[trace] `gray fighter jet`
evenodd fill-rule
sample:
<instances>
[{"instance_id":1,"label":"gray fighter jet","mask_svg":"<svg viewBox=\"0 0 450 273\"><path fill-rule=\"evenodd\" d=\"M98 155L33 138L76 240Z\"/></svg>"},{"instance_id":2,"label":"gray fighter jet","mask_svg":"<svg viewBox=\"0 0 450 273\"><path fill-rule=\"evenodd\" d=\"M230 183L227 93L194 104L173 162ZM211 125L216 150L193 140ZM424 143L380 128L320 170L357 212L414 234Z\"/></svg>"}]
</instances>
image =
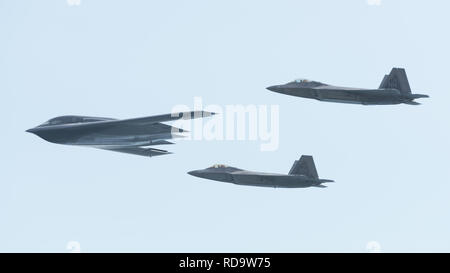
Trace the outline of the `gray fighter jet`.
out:
<instances>
[{"instance_id":1,"label":"gray fighter jet","mask_svg":"<svg viewBox=\"0 0 450 273\"><path fill-rule=\"evenodd\" d=\"M38 126L26 131L36 135L52 143L93 147L106 150L145 156L155 156L169 154L171 153L164 150L150 148L147 146L170 144L174 144L166 140L178 137L183 137L183 135L175 133L181 133L187 131L162 123L182 119L190 119L210 116L215 113L201 111L191 111L138 118L119 120L110 118L79 116L62 116L54 118Z\"/></svg>"},{"instance_id":2,"label":"gray fighter jet","mask_svg":"<svg viewBox=\"0 0 450 273\"><path fill-rule=\"evenodd\" d=\"M299 160L295 161L291 169L287 175L283 174L278 174L248 171L237 168L224 165L218 164L206 169L190 171L188 174L198 177L213 180L241 185L266 187L283 188L295 188L318 187L323 188L327 187L322 183L333 182L333 180L319 179L318 175L312 156L303 155Z\"/></svg>"},{"instance_id":3,"label":"gray fighter jet","mask_svg":"<svg viewBox=\"0 0 450 273\"><path fill-rule=\"evenodd\" d=\"M299 97L315 99L321 101L370 105L387 105L405 103L403 104L418 105L420 104L413 99L424 98L428 98L428 95L416 94L412 94L404 68L393 68L389 75L385 75L378 89L367 89L344 87L334 86L315 81L311 81L304 79L297 80L283 85L277 85L266 88L271 91Z\"/></svg>"}]
</instances>

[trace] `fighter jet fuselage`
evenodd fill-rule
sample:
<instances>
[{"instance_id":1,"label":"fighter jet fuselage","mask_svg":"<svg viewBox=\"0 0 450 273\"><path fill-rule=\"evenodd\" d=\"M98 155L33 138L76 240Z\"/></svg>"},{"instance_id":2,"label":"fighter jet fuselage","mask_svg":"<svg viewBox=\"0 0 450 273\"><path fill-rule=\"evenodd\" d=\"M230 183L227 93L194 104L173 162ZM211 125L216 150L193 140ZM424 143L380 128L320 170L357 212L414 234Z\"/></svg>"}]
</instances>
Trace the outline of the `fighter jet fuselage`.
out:
<instances>
[{"instance_id":1,"label":"fighter jet fuselage","mask_svg":"<svg viewBox=\"0 0 450 273\"><path fill-rule=\"evenodd\" d=\"M206 169L187 172L191 175L198 177L217 181L249 186L271 187L280 188L296 188L319 187L326 187L321 183L333 182L332 180L320 179L318 177L312 157L308 156L302 156L300 160L295 162L289 174L281 174L258 172L248 171L233 167L218 164Z\"/></svg>"},{"instance_id":2,"label":"fighter jet fuselage","mask_svg":"<svg viewBox=\"0 0 450 273\"><path fill-rule=\"evenodd\" d=\"M300 97L314 99L321 101L358 104L369 105L383 105L400 104L402 103L415 105L420 104L413 100L420 98L427 98L429 95L416 94L412 94L404 69L394 68L389 75L385 76L378 89L368 89L345 87L334 86L315 81L304 80L298 80L282 85L269 86L267 89L274 92Z\"/></svg>"}]
</instances>

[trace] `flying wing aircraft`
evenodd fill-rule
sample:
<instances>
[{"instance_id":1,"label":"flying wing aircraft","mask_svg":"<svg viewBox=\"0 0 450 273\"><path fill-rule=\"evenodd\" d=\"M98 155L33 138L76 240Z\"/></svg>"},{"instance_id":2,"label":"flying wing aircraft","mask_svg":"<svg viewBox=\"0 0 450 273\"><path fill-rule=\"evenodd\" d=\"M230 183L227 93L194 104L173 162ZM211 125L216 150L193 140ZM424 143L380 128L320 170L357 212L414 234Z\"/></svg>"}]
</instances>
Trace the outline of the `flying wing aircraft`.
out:
<instances>
[{"instance_id":1,"label":"flying wing aircraft","mask_svg":"<svg viewBox=\"0 0 450 273\"><path fill-rule=\"evenodd\" d=\"M189 119L206 117L216 114L211 112L201 111L190 111L138 118L118 120L110 118L83 116L76 116L72 115L53 118L42 124L26 131L36 135L49 142L60 144L72 145L93 147L106 150L145 156L154 156L170 154L170 152L149 147L149 146L171 144L167 139L182 137L179 133L185 132L184 130L162 123L182 119Z\"/></svg>"}]
</instances>

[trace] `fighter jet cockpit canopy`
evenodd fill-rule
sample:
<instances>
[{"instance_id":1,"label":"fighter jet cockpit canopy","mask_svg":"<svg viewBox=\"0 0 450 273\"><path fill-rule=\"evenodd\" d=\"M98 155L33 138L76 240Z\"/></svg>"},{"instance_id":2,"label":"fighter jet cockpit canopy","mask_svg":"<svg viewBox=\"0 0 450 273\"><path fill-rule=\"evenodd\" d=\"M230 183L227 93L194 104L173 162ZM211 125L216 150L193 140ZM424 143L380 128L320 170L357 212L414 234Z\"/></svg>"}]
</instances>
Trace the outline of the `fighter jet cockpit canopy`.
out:
<instances>
[{"instance_id":1,"label":"fighter jet cockpit canopy","mask_svg":"<svg viewBox=\"0 0 450 273\"><path fill-rule=\"evenodd\" d=\"M322 82L308 80L308 79L301 78L293 81L291 83L305 87L316 87L321 86L326 84L320 83Z\"/></svg>"},{"instance_id":2,"label":"fighter jet cockpit canopy","mask_svg":"<svg viewBox=\"0 0 450 273\"><path fill-rule=\"evenodd\" d=\"M217 168L215 169L220 168L226 168L229 166L222 164L216 164L210 167L211 168Z\"/></svg>"},{"instance_id":3,"label":"fighter jet cockpit canopy","mask_svg":"<svg viewBox=\"0 0 450 273\"><path fill-rule=\"evenodd\" d=\"M296 79L292 82L300 83L304 83L311 82L307 79L301 78L300 79Z\"/></svg>"}]
</instances>

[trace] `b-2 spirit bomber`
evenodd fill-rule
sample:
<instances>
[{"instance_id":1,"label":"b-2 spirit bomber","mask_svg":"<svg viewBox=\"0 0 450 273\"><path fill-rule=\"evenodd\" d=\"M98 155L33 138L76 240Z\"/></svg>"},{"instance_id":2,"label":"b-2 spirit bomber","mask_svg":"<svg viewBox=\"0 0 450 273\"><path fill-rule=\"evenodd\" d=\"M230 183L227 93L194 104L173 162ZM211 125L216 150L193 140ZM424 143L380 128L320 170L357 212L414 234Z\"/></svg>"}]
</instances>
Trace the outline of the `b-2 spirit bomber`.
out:
<instances>
[{"instance_id":1,"label":"b-2 spirit bomber","mask_svg":"<svg viewBox=\"0 0 450 273\"><path fill-rule=\"evenodd\" d=\"M176 133L186 132L182 129L161 123L181 119L189 119L207 117L213 115L214 113L203 111L192 111L167 114L138 118L118 120L111 118L80 116L62 116L54 118L36 127L26 130L52 143L92 147L100 149L143 156L155 156L169 154L169 151L152 148L148 146L174 144L166 140L183 136Z\"/></svg>"}]
</instances>

